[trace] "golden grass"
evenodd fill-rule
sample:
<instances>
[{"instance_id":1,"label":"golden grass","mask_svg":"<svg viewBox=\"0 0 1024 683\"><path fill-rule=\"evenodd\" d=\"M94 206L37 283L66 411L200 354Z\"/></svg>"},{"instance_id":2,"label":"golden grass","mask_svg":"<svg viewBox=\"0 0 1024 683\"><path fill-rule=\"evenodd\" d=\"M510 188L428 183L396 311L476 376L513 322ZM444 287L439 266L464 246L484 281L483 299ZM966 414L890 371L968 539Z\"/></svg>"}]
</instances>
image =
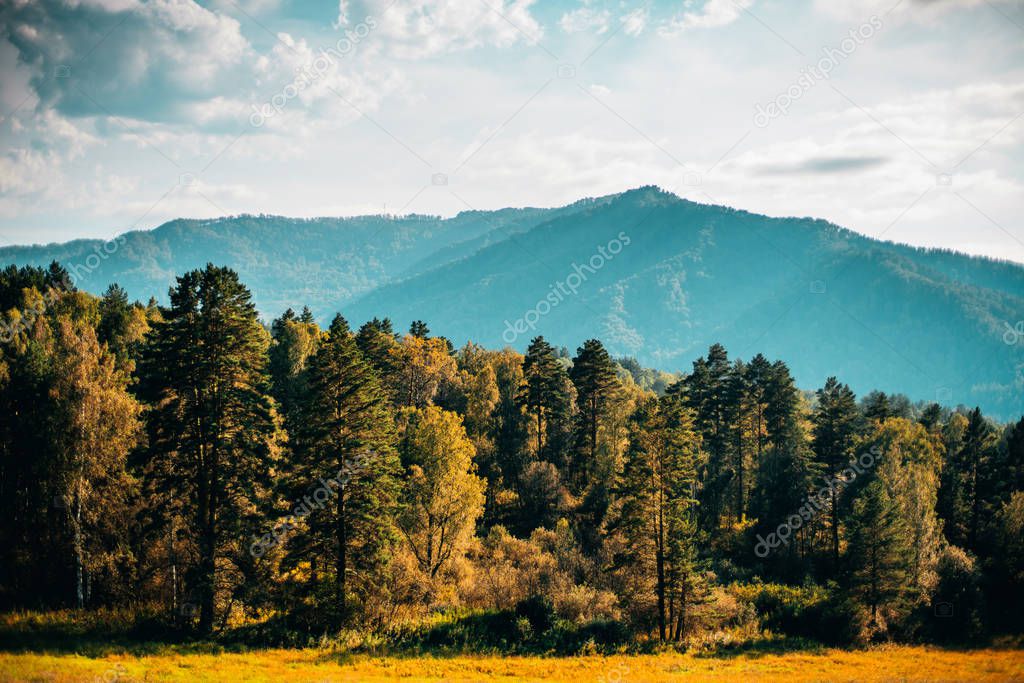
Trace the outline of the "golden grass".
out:
<instances>
[{"instance_id":1,"label":"golden grass","mask_svg":"<svg viewBox=\"0 0 1024 683\"><path fill-rule=\"evenodd\" d=\"M172 653L153 655L112 655L92 659L78 655L0 654L0 681L78 681L318 681L556 681L617 683L669 681L796 681L1024 681L1024 650L995 650L952 651L926 647L885 646L863 651L825 650L816 653L752 654L712 657L683 654L592 656L565 658L472 656L442 657L408 657L337 656L322 650L265 650L239 654Z\"/></svg>"}]
</instances>

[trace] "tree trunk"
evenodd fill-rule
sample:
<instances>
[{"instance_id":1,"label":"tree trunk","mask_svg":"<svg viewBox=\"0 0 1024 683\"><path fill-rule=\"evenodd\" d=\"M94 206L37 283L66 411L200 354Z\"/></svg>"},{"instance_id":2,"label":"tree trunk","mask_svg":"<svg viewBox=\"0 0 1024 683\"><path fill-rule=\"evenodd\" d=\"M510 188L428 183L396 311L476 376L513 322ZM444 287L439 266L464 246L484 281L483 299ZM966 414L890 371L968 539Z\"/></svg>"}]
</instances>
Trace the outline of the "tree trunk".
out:
<instances>
[{"instance_id":1,"label":"tree trunk","mask_svg":"<svg viewBox=\"0 0 1024 683\"><path fill-rule=\"evenodd\" d=\"M210 467L209 475L202 478L202 486L204 490L200 492L200 514L201 518L199 574L200 611L199 630L204 636L212 633L215 615L216 532L216 510L217 502L214 488L218 479L215 454Z\"/></svg>"},{"instance_id":2,"label":"tree trunk","mask_svg":"<svg viewBox=\"0 0 1024 683\"><path fill-rule=\"evenodd\" d=\"M82 507L79 482L76 486L74 501L73 548L74 552L76 607L82 610L85 601L84 596L83 571L84 571L83 550L83 543L81 523L81 519Z\"/></svg>"},{"instance_id":3,"label":"tree trunk","mask_svg":"<svg viewBox=\"0 0 1024 683\"><path fill-rule=\"evenodd\" d=\"M838 571L839 567L839 527L838 523L839 517L839 513L837 501L838 499L837 490L833 482L831 489L832 519L832 545L833 563L834 571Z\"/></svg>"},{"instance_id":4,"label":"tree trunk","mask_svg":"<svg viewBox=\"0 0 1024 683\"><path fill-rule=\"evenodd\" d=\"M656 560L657 572L657 592L659 627L659 636L661 641L665 641L666 637L666 620L665 587L664 548L664 535L662 511L659 509L658 513L657 532Z\"/></svg>"},{"instance_id":5,"label":"tree trunk","mask_svg":"<svg viewBox=\"0 0 1024 683\"><path fill-rule=\"evenodd\" d=\"M344 489L338 491L337 504L337 540L338 544L337 575L336 579L337 593L336 598L340 616L344 619L346 612L347 549L348 533Z\"/></svg>"}]
</instances>

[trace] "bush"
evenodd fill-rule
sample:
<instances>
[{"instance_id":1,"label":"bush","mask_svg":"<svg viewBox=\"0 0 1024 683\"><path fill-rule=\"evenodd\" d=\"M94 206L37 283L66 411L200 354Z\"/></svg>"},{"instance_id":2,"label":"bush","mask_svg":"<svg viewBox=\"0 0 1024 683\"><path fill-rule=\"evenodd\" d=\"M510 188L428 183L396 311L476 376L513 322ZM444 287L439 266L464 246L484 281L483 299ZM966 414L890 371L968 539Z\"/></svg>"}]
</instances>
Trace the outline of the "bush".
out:
<instances>
[{"instance_id":1,"label":"bush","mask_svg":"<svg viewBox=\"0 0 1024 683\"><path fill-rule=\"evenodd\" d=\"M979 586L981 577L973 557L958 547L948 545L941 554L937 564L938 583L927 616L934 638L944 642L971 640L979 636L982 630L980 611L982 596Z\"/></svg>"},{"instance_id":2,"label":"bush","mask_svg":"<svg viewBox=\"0 0 1024 683\"><path fill-rule=\"evenodd\" d=\"M517 617L526 618L533 632L538 634L543 633L551 629L555 622L555 612L551 601L541 596L532 596L517 603L514 611Z\"/></svg>"},{"instance_id":3,"label":"bush","mask_svg":"<svg viewBox=\"0 0 1024 683\"><path fill-rule=\"evenodd\" d=\"M860 630L857 625L859 612L856 607L842 598L834 587L810 586L792 586L781 584L735 584L729 589L739 600L748 602L753 605L762 625L774 632L796 637L807 638L830 644L844 644L856 641L860 636Z\"/></svg>"}]
</instances>

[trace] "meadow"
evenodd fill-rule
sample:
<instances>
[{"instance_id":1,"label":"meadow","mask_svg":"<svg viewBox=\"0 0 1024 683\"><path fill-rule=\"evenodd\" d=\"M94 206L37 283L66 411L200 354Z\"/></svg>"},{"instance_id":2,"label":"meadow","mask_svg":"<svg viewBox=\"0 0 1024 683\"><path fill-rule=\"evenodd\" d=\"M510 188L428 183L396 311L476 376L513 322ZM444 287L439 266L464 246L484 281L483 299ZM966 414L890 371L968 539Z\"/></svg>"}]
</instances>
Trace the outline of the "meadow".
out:
<instances>
[{"instance_id":1,"label":"meadow","mask_svg":"<svg viewBox=\"0 0 1024 683\"><path fill-rule=\"evenodd\" d=\"M1017 649L946 650L930 647L884 646L861 650L826 649L809 652L740 652L729 654L705 655L668 652L654 655L583 656L567 658L482 656L464 655L448 657L421 656L397 657L340 654L326 649L264 650L245 652L198 652L171 648L149 654L124 653L93 657L72 654L24 653L0 653L0 679L7 681L50 681L57 683L76 681L392 681L592 681L606 683L626 683L630 681L957 681L1003 681L1024 680L1024 651Z\"/></svg>"},{"instance_id":2,"label":"meadow","mask_svg":"<svg viewBox=\"0 0 1024 683\"><path fill-rule=\"evenodd\" d=\"M484 648L467 643L480 637L466 632L467 640L442 644L434 637L386 638L353 632L295 647L271 647L243 643L229 631L214 639L175 638L166 631L147 631L146 621L130 610L101 610L80 615L69 609L44 612L13 612L0 615L0 681L29 681L106 683L140 681L507 681L563 681L605 683L672 681L1024 681L1024 648L1018 638L1004 638L969 648L883 644L857 648L834 648L765 631L758 638L668 646L651 641L603 651L590 643L575 656L556 655L553 650L514 655L502 654L509 646ZM444 616L438 622L449 626L456 620Z\"/></svg>"}]
</instances>

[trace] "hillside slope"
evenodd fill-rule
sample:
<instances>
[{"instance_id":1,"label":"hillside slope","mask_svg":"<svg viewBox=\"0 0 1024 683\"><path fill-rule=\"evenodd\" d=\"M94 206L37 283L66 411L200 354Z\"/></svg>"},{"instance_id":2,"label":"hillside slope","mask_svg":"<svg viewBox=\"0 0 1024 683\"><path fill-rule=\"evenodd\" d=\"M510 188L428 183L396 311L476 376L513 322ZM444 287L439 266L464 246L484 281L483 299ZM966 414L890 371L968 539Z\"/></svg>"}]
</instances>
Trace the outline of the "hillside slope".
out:
<instances>
[{"instance_id":1,"label":"hillside slope","mask_svg":"<svg viewBox=\"0 0 1024 683\"><path fill-rule=\"evenodd\" d=\"M210 261L238 269L267 321L288 307L307 305L324 321L340 310L355 326L372 317L390 316L400 330L418 318L459 345L469 339L490 346L511 345L521 351L537 333L574 350L586 337L602 338L614 354L636 356L644 365L682 371L713 342L723 342L732 354L746 359L758 352L788 361L801 387L814 388L833 373L860 393L874 388L906 392L911 398L982 406L987 413L1007 418L1024 414L1024 338L1007 344L1007 331L1024 319L1024 266L876 241L817 219L767 217L723 207L693 203L652 187L554 208L464 212L450 219L417 216L302 219L250 215L209 221L177 220L151 231L127 233L105 259L89 258L103 243L84 240L61 245L0 248L0 262L43 265L54 259L82 272L80 287L97 293L116 280L138 299L164 299L175 275Z\"/></svg>"}]
</instances>

